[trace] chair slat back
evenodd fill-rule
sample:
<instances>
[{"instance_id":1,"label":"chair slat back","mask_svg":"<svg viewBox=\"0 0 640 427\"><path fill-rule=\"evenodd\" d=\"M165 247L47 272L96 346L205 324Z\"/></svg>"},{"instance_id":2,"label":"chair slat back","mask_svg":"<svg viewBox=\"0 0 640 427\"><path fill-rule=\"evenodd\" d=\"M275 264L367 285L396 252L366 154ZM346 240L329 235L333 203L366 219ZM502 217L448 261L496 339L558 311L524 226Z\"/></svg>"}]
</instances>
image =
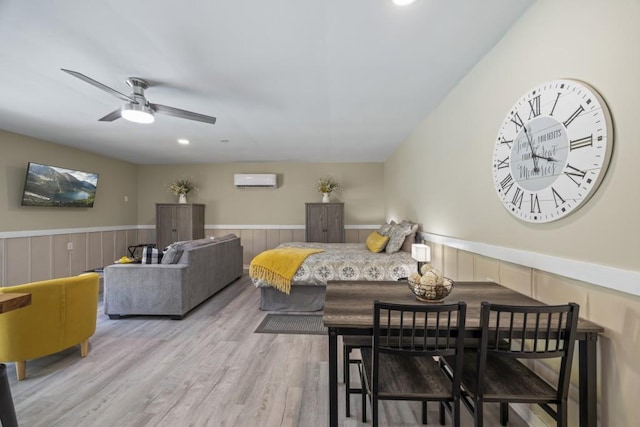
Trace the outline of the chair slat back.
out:
<instances>
[{"instance_id":1,"label":"chair slat back","mask_svg":"<svg viewBox=\"0 0 640 427\"><path fill-rule=\"evenodd\" d=\"M385 353L395 353L428 356L441 356L452 355L456 354L457 336L464 336L464 325L466 310L466 304L462 302L455 304L437 305L419 304L413 305L385 303L376 301L374 305L374 345L377 338L377 351Z\"/></svg>"},{"instance_id":2,"label":"chair slat back","mask_svg":"<svg viewBox=\"0 0 640 427\"><path fill-rule=\"evenodd\" d=\"M411 357L454 356L457 369L453 369L451 381L451 396L459 396L463 358L466 312L466 303L462 302L455 304L397 304L374 301L373 361L372 366L373 376L372 392L377 395L379 386L377 378L379 373L380 353L389 353Z\"/></svg>"},{"instance_id":3,"label":"chair slat back","mask_svg":"<svg viewBox=\"0 0 640 427\"><path fill-rule=\"evenodd\" d=\"M570 303L565 305L545 306L517 306L494 304L483 302L481 308L481 325L482 331L480 343L480 354L478 358L479 387L483 387L484 379L484 369L480 368L486 363L488 355L521 359L544 359L557 358L561 360L557 387L559 394L568 392L569 378L575 344L579 307L576 303Z\"/></svg>"}]
</instances>

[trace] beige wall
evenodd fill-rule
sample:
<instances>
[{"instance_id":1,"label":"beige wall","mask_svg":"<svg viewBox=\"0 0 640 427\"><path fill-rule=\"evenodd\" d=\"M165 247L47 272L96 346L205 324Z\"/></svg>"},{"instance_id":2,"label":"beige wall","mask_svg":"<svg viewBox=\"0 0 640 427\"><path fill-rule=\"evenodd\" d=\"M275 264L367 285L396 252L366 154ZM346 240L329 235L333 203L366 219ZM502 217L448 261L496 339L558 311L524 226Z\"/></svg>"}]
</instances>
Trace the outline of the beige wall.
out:
<instances>
[{"instance_id":1,"label":"beige wall","mask_svg":"<svg viewBox=\"0 0 640 427\"><path fill-rule=\"evenodd\" d=\"M345 224L354 225L380 224L384 217L384 200L382 192L384 185L383 163L223 163L202 165L142 165L138 167L138 224L155 224L155 203L176 202L176 197L166 190L166 186L176 178L190 177L200 190L194 195L188 194L188 202L205 203L205 224L246 225L305 225L305 202L319 202L322 195L315 190L317 180L323 176L331 174L345 189L332 195L332 200L345 202ZM278 189L238 189L233 184L233 176L237 173L274 173L278 175Z\"/></svg>"},{"instance_id":2,"label":"beige wall","mask_svg":"<svg viewBox=\"0 0 640 427\"><path fill-rule=\"evenodd\" d=\"M598 1L564 1L538 0L496 46L451 92L436 110L430 114L385 164L386 219L409 218L421 223L423 231L466 241L545 254L638 272L640 268L640 220L640 193L635 189L640 177L637 161L640 156L640 129L637 125L640 64L640 56L633 53L640 43L640 2L632 0ZM505 210L494 192L491 167L493 145L500 125L511 106L524 92L539 83L560 78L580 79L593 86L603 95L612 113L615 132L614 150L608 173L596 195L577 212L562 220L547 224L528 224L518 220ZM628 426L640 417L640 408L631 397L640 394L640 336L637 332L640 304L639 297L472 254L448 247L435 251L437 260L450 275L463 279L482 279L493 277L522 292L548 302L575 300L581 304L581 315L603 326L605 332L599 343L601 368L599 417L603 426Z\"/></svg>"},{"instance_id":3,"label":"beige wall","mask_svg":"<svg viewBox=\"0 0 640 427\"><path fill-rule=\"evenodd\" d=\"M48 229L98 227L136 224L137 205L136 166L132 164L83 151L0 130L0 232ZM93 208L45 208L20 206L27 166L30 161L73 169L99 173L95 203ZM124 202L124 195L128 196L129 202Z\"/></svg>"},{"instance_id":4,"label":"beige wall","mask_svg":"<svg viewBox=\"0 0 640 427\"><path fill-rule=\"evenodd\" d=\"M137 203L136 170L135 165L44 141L0 130L0 286L7 286L33 281L72 275L109 264L126 253L126 246L136 242ZM99 177L94 208L51 208L21 207L21 198L27 165L29 161L98 173ZM126 194L130 202L123 202Z\"/></svg>"},{"instance_id":5,"label":"beige wall","mask_svg":"<svg viewBox=\"0 0 640 427\"><path fill-rule=\"evenodd\" d=\"M634 189L640 177L637 161L640 156L638 117L638 95L640 91L640 56L630 53L640 42L640 2L631 0L599 1L558 1L542 0L535 3L508 34L457 86L435 111L429 115L385 165L387 204L387 217L407 216L420 221L424 229L432 233L527 250L633 270L640 270L640 245L624 236L640 236L640 193ZM492 152L498 129L510 107L526 91L538 83L559 78L575 78L591 84L603 95L611 110L615 131L615 145L608 173L596 194L577 212L557 222L529 225L515 218L506 211L495 194L492 177Z\"/></svg>"},{"instance_id":6,"label":"beige wall","mask_svg":"<svg viewBox=\"0 0 640 427\"><path fill-rule=\"evenodd\" d=\"M345 189L333 194L331 199L345 202L346 225L351 226L346 233L347 242L363 242L370 230L363 226L380 224L384 217L384 200L381 195L384 180L383 163L239 163L196 165L165 165L139 166L17 134L0 131L0 248L0 286L8 286L27 282L71 275L106 265L127 254L127 246L140 243L155 243L155 202L175 202L176 198L166 190L166 185L175 178L190 177L197 185L200 191L189 195L190 202L205 203L206 235L221 235L231 231L241 237L244 248L244 262L247 266L256 254L285 241L304 240L305 202L318 202L322 196L315 189L317 179L326 175L332 175ZM30 161L94 172L100 175L94 209L21 207L20 200L27 165ZM234 173L274 173L278 175L279 189L236 189L233 184Z\"/></svg>"}]
</instances>

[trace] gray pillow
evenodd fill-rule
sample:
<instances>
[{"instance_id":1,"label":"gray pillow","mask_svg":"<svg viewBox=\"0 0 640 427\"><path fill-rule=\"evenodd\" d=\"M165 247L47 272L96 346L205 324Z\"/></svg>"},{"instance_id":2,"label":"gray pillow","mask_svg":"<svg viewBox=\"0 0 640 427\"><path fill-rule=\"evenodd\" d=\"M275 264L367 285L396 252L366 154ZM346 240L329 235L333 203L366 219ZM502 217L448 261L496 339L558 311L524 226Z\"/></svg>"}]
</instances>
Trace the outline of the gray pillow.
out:
<instances>
[{"instance_id":1,"label":"gray pillow","mask_svg":"<svg viewBox=\"0 0 640 427\"><path fill-rule=\"evenodd\" d=\"M176 264L180 258L181 254L182 254L182 250L178 250L176 246L172 245L170 245L164 253L163 258L162 256L161 264Z\"/></svg>"},{"instance_id":2,"label":"gray pillow","mask_svg":"<svg viewBox=\"0 0 640 427\"><path fill-rule=\"evenodd\" d=\"M389 234L389 241L385 249L385 253L393 253L399 251L408 235L411 234L412 227L408 225L398 224L393 225Z\"/></svg>"},{"instance_id":3,"label":"gray pillow","mask_svg":"<svg viewBox=\"0 0 640 427\"><path fill-rule=\"evenodd\" d=\"M382 225L381 226L378 231L379 234L383 236L389 236L392 228L395 223L396 222L392 220L391 223L386 223Z\"/></svg>"},{"instance_id":4,"label":"gray pillow","mask_svg":"<svg viewBox=\"0 0 640 427\"><path fill-rule=\"evenodd\" d=\"M415 236L419 228L419 224L412 223L408 221L404 220L399 224L411 227L411 233L405 237L404 243L402 244L401 249L402 251L411 252L411 247L415 242Z\"/></svg>"}]
</instances>

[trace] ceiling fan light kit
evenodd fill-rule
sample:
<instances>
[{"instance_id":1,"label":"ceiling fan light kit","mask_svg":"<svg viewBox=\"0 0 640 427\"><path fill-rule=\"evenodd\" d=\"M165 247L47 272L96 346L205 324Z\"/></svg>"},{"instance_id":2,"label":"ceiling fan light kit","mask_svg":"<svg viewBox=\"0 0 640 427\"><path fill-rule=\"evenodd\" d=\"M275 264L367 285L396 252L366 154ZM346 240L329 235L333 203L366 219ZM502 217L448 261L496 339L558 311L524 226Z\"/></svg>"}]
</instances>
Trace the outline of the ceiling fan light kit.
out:
<instances>
[{"instance_id":1,"label":"ceiling fan light kit","mask_svg":"<svg viewBox=\"0 0 640 427\"><path fill-rule=\"evenodd\" d=\"M398 6L407 6L416 2L418 0L392 0L393 3Z\"/></svg>"},{"instance_id":2,"label":"ceiling fan light kit","mask_svg":"<svg viewBox=\"0 0 640 427\"><path fill-rule=\"evenodd\" d=\"M131 103L125 103L121 110L121 117L131 122L145 124L149 124L154 122L154 115L153 111L148 106Z\"/></svg>"},{"instance_id":3,"label":"ceiling fan light kit","mask_svg":"<svg viewBox=\"0 0 640 427\"><path fill-rule=\"evenodd\" d=\"M142 79L135 77L126 78L126 83L132 88L132 95L126 95L99 82L81 73L72 70L62 69L61 70L114 96L124 101L124 105L120 108L106 115L98 120L109 122L114 121L121 117L132 122L146 124L153 123L155 113L185 119L207 123L211 124L215 124L217 118L210 116L201 114L159 104L150 103L144 95L144 91L150 87L149 83Z\"/></svg>"}]
</instances>

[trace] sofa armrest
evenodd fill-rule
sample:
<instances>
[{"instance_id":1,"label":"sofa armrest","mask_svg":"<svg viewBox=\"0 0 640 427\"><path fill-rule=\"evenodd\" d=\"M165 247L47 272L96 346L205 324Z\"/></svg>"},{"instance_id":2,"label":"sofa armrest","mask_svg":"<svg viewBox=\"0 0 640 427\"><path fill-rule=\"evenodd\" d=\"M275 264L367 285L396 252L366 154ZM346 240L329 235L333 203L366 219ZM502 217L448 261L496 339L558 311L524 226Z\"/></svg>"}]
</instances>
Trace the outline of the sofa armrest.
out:
<instances>
[{"instance_id":1,"label":"sofa armrest","mask_svg":"<svg viewBox=\"0 0 640 427\"><path fill-rule=\"evenodd\" d=\"M184 264L142 264L119 264L105 267L104 272L104 314L122 315L137 314L173 314L178 315L184 313L189 290L185 285L190 265Z\"/></svg>"}]
</instances>

